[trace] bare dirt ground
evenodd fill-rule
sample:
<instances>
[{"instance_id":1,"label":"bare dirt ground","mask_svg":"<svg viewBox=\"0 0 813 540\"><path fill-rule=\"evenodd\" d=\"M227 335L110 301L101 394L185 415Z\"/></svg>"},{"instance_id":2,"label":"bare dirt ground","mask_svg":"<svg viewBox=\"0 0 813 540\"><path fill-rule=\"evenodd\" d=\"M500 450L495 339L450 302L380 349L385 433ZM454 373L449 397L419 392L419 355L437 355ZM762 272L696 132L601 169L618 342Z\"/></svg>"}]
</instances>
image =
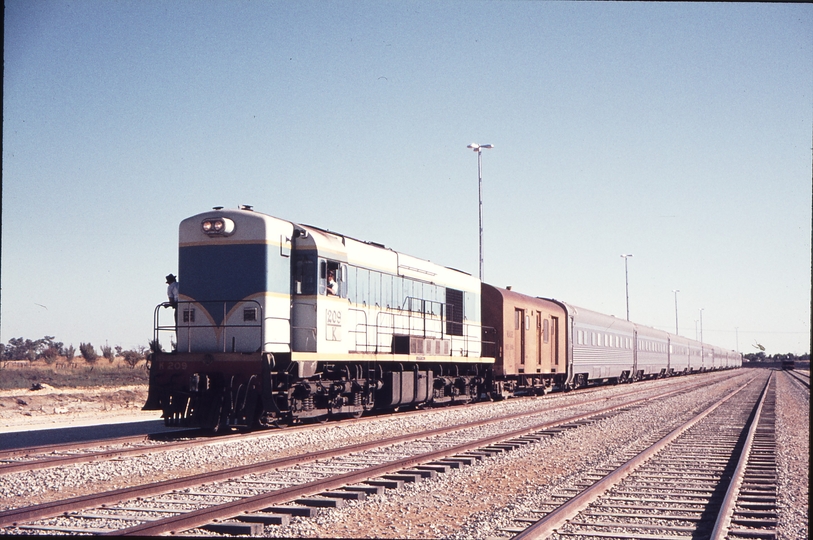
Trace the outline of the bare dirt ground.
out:
<instances>
[{"instance_id":1,"label":"bare dirt ground","mask_svg":"<svg viewBox=\"0 0 813 540\"><path fill-rule=\"evenodd\" d=\"M147 420L160 417L160 411L140 411L147 397L147 386L143 384L117 387L65 388L60 389L44 385L40 390L0 390L0 431L16 431L21 428L28 429L51 427L58 425L79 425L83 423L96 423L102 415L107 421L114 420L140 419Z\"/></svg>"}]
</instances>

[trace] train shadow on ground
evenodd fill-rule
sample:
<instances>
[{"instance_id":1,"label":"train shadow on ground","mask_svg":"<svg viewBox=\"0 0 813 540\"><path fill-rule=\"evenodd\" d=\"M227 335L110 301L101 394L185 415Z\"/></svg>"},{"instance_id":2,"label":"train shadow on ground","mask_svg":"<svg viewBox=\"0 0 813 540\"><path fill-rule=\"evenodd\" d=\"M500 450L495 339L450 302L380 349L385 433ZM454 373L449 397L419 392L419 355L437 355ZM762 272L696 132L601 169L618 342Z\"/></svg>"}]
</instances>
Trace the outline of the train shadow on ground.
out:
<instances>
[{"instance_id":1,"label":"train shadow on ground","mask_svg":"<svg viewBox=\"0 0 813 540\"><path fill-rule=\"evenodd\" d=\"M10 432L0 433L0 450L9 450L37 446L84 442L122 437L142 435L154 435L155 439L173 438L174 434L180 435L181 431L186 436L199 436L200 432L196 430L192 432L187 428L165 428L163 419L155 419L102 425L58 427L28 431Z\"/></svg>"}]
</instances>

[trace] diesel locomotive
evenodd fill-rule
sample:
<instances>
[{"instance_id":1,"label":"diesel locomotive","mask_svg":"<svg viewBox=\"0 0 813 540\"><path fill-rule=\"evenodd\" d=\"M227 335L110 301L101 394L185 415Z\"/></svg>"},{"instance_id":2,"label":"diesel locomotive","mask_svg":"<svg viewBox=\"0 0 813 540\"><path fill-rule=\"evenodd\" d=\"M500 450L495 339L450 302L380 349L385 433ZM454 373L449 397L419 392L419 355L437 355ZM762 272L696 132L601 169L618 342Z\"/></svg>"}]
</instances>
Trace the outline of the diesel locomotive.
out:
<instances>
[{"instance_id":1,"label":"diesel locomotive","mask_svg":"<svg viewBox=\"0 0 813 540\"><path fill-rule=\"evenodd\" d=\"M390 410L427 404L460 403L573 388L599 382L623 382L741 366L741 355L551 299L535 298L489 285L466 273L394 251L378 243L360 240L315 227L285 221L244 207L228 210L221 207L183 220L179 228L179 302L155 307L148 397L144 410L161 410L167 425L202 427L213 431L362 415L367 410Z\"/></svg>"}]
</instances>

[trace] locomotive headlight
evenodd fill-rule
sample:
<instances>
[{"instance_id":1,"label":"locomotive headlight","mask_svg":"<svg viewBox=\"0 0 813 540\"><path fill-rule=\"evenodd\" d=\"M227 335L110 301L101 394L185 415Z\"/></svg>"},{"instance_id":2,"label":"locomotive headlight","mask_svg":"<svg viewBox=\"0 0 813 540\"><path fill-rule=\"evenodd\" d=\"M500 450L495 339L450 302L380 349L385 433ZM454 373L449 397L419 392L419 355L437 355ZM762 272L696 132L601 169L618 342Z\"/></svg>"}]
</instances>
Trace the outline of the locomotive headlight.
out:
<instances>
[{"instance_id":1,"label":"locomotive headlight","mask_svg":"<svg viewBox=\"0 0 813 540\"><path fill-rule=\"evenodd\" d=\"M235 228L234 222L228 218L213 218L204 220L201 225L203 232L210 236L227 236L233 233Z\"/></svg>"}]
</instances>

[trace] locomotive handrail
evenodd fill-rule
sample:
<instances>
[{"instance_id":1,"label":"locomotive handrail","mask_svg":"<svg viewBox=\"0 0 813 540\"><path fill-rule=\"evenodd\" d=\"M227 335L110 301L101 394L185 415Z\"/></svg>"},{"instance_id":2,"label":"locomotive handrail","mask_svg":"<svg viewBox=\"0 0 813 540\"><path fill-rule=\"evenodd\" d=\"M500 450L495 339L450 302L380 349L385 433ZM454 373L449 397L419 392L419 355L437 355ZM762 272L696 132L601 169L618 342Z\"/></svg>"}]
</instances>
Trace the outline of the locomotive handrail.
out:
<instances>
[{"instance_id":1,"label":"locomotive handrail","mask_svg":"<svg viewBox=\"0 0 813 540\"><path fill-rule=\"evenodd\" d=\"M356 322L355 329L349 331L354 335L354 346L356 350L358 350L359 344L358 338L358 334L364 334L364 352L367 352L369 346L368 343L368 333L367 314L365 310L354 308L348 308L348 311L350 311L358 313L362 313L364 316L364 322L360 323ZM360 324L364 329L363 331L359 331L358 328Z\"/></svg>"},{"instance_id":2,"label":"locomotive handrail","mask_svg":"<svg viewBox=\"0 0 813 540\"><path fill-rule=\"evenodd\" d=\"M154 310L154 342L156 347L163 349L160 343L160 336L162 332L174 332L177 338L179 329L186 329L186 352L191 352L192 338L192 329L205 329L216 328L223 329L222 336L222 352L227 352L226 335L226 328L257 328L259 332L259 338L258 343L264 344L264 330L262 322L264 321L262 304L255 300L220 300L190 301L178 301L173 309L175 321L174 325L160 325L160 309L166 307L170 307L168 303L158 304ZM187 306L187 311L183 311L181 306L198 305L207 312L211 312L202 306L207 304L223 304L223 322L219 324L194 324L194 314ZM258 309L258 317L250 324L226 324L226 318L228 311L228 304L255 304ZM180 343L175 342L175 351L180 350ZM181 311L180 322L178 315ZM233 335L233 349L235 348Z\"/></svg>"},{"instance_id":3,"label":"locomotive handrail","mask_svg":"<svg viewBox=\"0 0 813 540\"><path fill-rule=\"evenodd\" d=\"M450 354L457 348L462 356L467 357L476 352L472 347L476 344L480 344L480 356L483 356L484 346L490 346L494 351L489 357L494 357L496 353L496 342L482 340L482 330L491 328L475 323L453 322L460 327L460 334L447 334L443 331L447 322L441 315L429 313L422 313L422 318L439 323L441 331L428 329L425 321L417 335L412 327L413 318L412 313L420 312L387 307L377 312L374 324L370 324L367 320L368 313L364 309L349 308L349 311L363 314L365 319L361 322L357 322L355 328L349 332L355 335L354 345L356 352L367 352L371 349L377 353L391 352L391 343L389 346L380 344L380 336L391 336L399 334L431 339L449 339L450 345ZM370 344L370 329L374 330L375 344ZM392 317L391 323L382 323L382 317ZM396 324L396 317L401 317L400 324ZM472 328L478 330L476 335L471 332ZM427 301L443 305L441 302ZM359 336L364 336L361 342ZM390 351L382 350L388 347Z\"/></svg>"}]
</instances>

